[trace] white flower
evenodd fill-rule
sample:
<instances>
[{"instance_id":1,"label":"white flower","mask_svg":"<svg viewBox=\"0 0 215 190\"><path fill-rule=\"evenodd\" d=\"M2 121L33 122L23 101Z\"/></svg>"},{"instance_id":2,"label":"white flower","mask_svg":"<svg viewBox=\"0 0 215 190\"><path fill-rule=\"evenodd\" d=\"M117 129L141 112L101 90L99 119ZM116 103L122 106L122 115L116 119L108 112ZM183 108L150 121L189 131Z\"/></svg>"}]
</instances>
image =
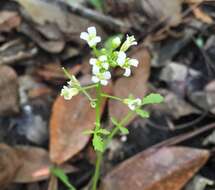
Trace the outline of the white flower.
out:
<instances>
[{"instance_id":1,"label":"white flower","mask_svg":"<svg viewBox=\"0 0 215 190\"><path fill-rule=\"evenodd\" d=\"M128 50L131 46L136 45L137 45L137 41L136 43L134 36L128 36L127 34L126 40L122 45L120 51L124 51L124 52Z\"/></svg>"},{"instance_id":2,"label":"white flower","mask_svg":"<svg viewBox=\"0 0 215 190\"><path fill-rule=\"evenodd\" d=\"M121 51L118 53L117 61L118 65L122 67L125 63L126 61L126 56L125 52Z\"/></svg>"},{"instance_id":3,"label":"white flower","mask_svg":"<svg viewBox=\"0 0 215 190\"><path fill-rule=\"evenodd\" d=\"M61 96L63 96L65 100L71 100L73 96L77 95L79 92L80 91L76 88L72 88L67 86L63 86L63 89L61 91Z\"/></svg>"},{"instance_id":4,"label":"white flower","mask_svg":"<svg viewBox=\"0 0 215 190\"><path fill-rule=\"evenodd\" d=\"M141 106L141 102L142 103L140 98L132 99L134 98L127 98L129 99L124 99L124 103L128 105L128 107L132 110L134 110L140 106Z\"/></svg>"},{"instance_id":5,"label":"white flower","mask_svg":"<svg viewBox=\"0 0 215 190\"><path fill-rule=\"evenodd\" d=\"M68 82L67 83L70 87L79 86L80 86L80 83L79 82L74 75L72 75L71 80Z\"/></svg>"},{"instance_id":6,"label":"white flower","mask_svg":"<svg viewBox=\"0 0 215 190\"><path fill-rule=\"evenodd\" d=\"M108 82L107 79L108 81L111 77L111 75L109 71L106 71L102 73L97 73L96 75L92 77L92 81L95 83L101 82L100 83L105 86L109 83Z\"/></svg>"},{"instance_id":7,"label":"white flower","mask_svg":"<svg viewBox=\"0 0 215 190\"><path fill-rule=\"evenodd\" d=\"M121 68L125 69L125 71L123 75L127 77L129 77L131 74L131 66L133 66L137 67L139 63L138 60L134 59L126 58L126 56L125 52L120 51L119 53L118 51L117 63Z\"/></svg>"},{"instance_id":8,"label":"white flower","mask_svg":"<svg viewBox=\"0 0 215 190\"><path fill-rule=\"evenodd\" d=\"M91 47L96 46L98 42L99 43L101 41L101 37L96 35L97 34L96 29L94 26L92 26L88 28L87 31L88 32L83 32L80 34L80 38L87 41L88 45Z\"/></svg>"},{"instance_id":9,"label":"white flower","mask_svg":"<svg viewBox=\"0 0 215 190\"><path fill-rule=\"evenodd\" d=\"M105 55L100 56L97 60L96 58L91 58L90 61L89 61L92 66L93 66L92 71L94 75L96 75L102 70L107 70L109 69L109 65L107 61L107 56Z\"/></svg>"}]
</instances>

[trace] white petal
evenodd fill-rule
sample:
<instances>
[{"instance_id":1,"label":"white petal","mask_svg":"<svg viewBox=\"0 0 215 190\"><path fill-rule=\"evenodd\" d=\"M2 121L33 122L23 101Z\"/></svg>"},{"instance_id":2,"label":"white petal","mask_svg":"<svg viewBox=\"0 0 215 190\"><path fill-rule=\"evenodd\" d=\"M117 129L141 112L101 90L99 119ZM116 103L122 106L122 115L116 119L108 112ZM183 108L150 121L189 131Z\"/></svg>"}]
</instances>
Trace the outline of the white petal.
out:
<instances>
[{"instance_id":1,"label":"white petal","mask_svg":"<svg viewBox=\"0 0 215 190\"><path fill-rule=\"evenodd\" d=\"M100 80L97 76L93 76L92 78L92 82L96 83L100 81Z\"/></svg>"},{"instance_id":2,"label":"white petal","mask_svg":"<svg viewBox=\"0 0 215 190\"><path fill-rule=\"evenodd\" d=\"M103 64L102 62L102 67L107 70L108 70L109 66L110 65L106 62L104 62Z\"/></svg>"},{"instance_id":3,"label":"white petal","mask_svg":"<svg viewBox=\"0 0 215 190\"><path fill-rule=\"evenodd\" d=\"M83 32L80 34L80 38L87 41L89 40L89 34L87 32Z\"/></svg>"},{"instance_id":4,"label":"white petal","mask_svg":"<svg viewBox=\"0 0 215 190\"><path fill-rule=\"evenodd\" d=\"M95 58L91 58L89 61L90 65L96 65L97 61L97 59Z\"/></svg>"},{"instance_id":5,"label":"white petal","mask_svg":"<svg viewBox=\"0 0 215 190\"><path fill-rule=\"evenodd\" d=\"M106 71L106 73L105 71L103 75L105 79L111 79L111 73L108 71Z\"/></svg>"},{"instance_id":6,"label":"white petal","mask_svg":"<svg viewBox=\"0 0 215 190\"><path fill-rule=\"evenodd\" d=\"M100 81L102 85L106 86L108 83L108 81L106 80L102 80Z\"/></svg>"},{"instance_id":7,"label":"white petal","mask_svg":"<svg viewBox=\"0 0 215 190\"><path fill-rule=\"evenodd\" d=\"M87 30L90 35L95 36L96 36L96 28L93 26L90 27L89 26Z\"/></svg>"},{"instance_id":8,"label":"white petal","mask_svg":"<svg viewBox=\"0 0 215 190\"><path fill-rule=\"evenodd\" d=\"M96 46L96 45L98 42L96 38L94 38L90 40L89 39L88 43L90 47Z\"/></svg>"},{"instance_id":9,"label":"white petal","mask_svg":"<svg viewBox=\"0 0 215 190\"><path fill-rule=\"evenodd\" d=\"M105 55L103 55L99 57L99 61L103 62L107 61L107 56Z\"/></svg>"},{"instance_id":10,"label":"white petal","mask_svg":"<svg viewBox=\"0 0 215 190\"><path fill-rule=\"evenodd\" d=\"M118 54L117 63L121 66L123 66L125 62L126 58L126 54L123 52L119 52Z\"/></svg>"},{"instance_id":11,"label":"white petal","mask_svg":"<svg viewBox=\"0 0 215 190\"><path fill-rule=\"evenodd\" d=\"M128 104L128 107L132 110L136 109L134 108L136 107L132 104Z\"/></svg>"},{"instance_id":12,"label":"white petal","mask_svg":"<svg viewBox=\"0 0 215 190\"><path fill-rule=\"evenodd\" d=\"M136 101L137 105L141 105L142 102L140 98L137 98Z\"/></svg>"},{"instance_id":13,"label":"white petal","mask_svg":"<svg viewBox=\"0 0 215 190\"><path fill-rule=\"evenodd\" d=\"M137 67L139 63L137 59L130 59L129 61L130 65Z\"/></svg>"},{"instance_id":14,"label":"white petal","mask_svg":"<svg viewBox=\"0 0 215 190\"><path fill-rule=\"evenodd\" d=\"M97 43L101 42L101 37L100 36L96 36L94 39Z\"/></svg>"},{"instance_id":15,"label":"white petal","mask_svg":"<svg viewBox=\"0 0 215 190\"><path fill-rule=\"evenodd\" d=\"M96 65L94 65L92 69L92 73L95 75L99 74L100 72L100 68Z\"/></svg>"},{"instance_id":16,"label":"white petal","mask_svg":"<svg viewBox=\"0 0 215 190\"><path fill-rule=\"evenodd\" d=\"M130 68L126 68L124 74L123 73L124 76L129 77L131 74L131 69Z\"/></svg>"}]
</instances>

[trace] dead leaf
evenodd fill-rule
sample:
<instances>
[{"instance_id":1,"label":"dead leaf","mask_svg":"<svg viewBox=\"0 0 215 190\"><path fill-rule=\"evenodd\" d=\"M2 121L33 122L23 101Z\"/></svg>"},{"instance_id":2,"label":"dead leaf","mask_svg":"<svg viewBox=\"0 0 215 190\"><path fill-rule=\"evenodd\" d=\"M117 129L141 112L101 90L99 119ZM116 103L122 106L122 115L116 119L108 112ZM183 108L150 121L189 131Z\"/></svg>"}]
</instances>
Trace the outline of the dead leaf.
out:
<instances>
[{"instance_id":1,"label":"dead leaf","mask_svg":"<svg viewBox=\"0 0 215 190\"><path fill-rule=\"evenodd\" d=\"M21 166L22 165L22 161L18 158L16 153L13 148L5 144L0 144L0 171L1 169L0 176L0 185L2 189L3 189L12 182L18 170Z\"/></svg>"},{"instance_id":2,"label":"dead leaf","mask_svg":"<svg viewBox=\"0 0 215 190\"><path fill-rule=\"evenodd\" d=\"M133 57L139 60L139 64L138 68L135 68L133 74L134 72L133 76L129 77L130 78L123 77L117 80L114 86L113 93L114 95L122 98L126 98L131 94L132 94L136 97L138 97L142 98L146 94L147 90L147 84L148 78L150 74L150 57L149 53L146 49L142 48L141 48L139 49L138 49L133 53L131 57ZM109 106L110 116L120 120L126 116L129 111L128 107L120 102L119 102L111 100L109 102Z\"/></svg>"},{"instance_id":3,"label":"dead leaf","mask_svg":"<svg viewBox=\"0 0 215 190\"><path fill-rule=\"evenodd\" d=\"M14 180L14 182L19 183L30 183L43 180L49 178L50 174L50 172L49 168L53 166L49 158L49 154L48 153L45 149L33 147L23 146L18 146L14 148L16 149L15 150L18 158L22 161L23 165L22 166L18 171ZM63 169L68 172L74 171L75 169L74 167L66 165L67 166L62 166Z\"/></svg>"},{"instance_id":4,"label":"dead leaf","mask_svg":"<svg viewBox=\"0 0 215 190\"><path fill-rule=\"evenodd\" d=\"M181 12L183 0L173 0L169 1L163 0L139 0L140 6L145 14L152 18L155 18L160 19L158 20L162 22L166 21L170 26L176 26L181 22L182 18Z\"/></svg>"},{"instance_id":5,"label":"dead leaf","mask_svg":"<svg viewBox=\"0 0 215 190\"><path fill-rule=\"evenodd\" d=\"M52 41L47 40L41 36L41 34L31 26L30 25L26 23L22 23L20 27L19 26L19 31L23 33L29 37L43 49L49 52L53 53L57 53L61 52L64 48L65 44L65 41L63 39L55 40L50 40Z\"/></svg>"},{"instance_id":6,"label":"dead leaf","mask_svg":"<svg viewBox=\"0 0 215 190\"><path fill-rule=\"evenodd\" d=\"M188 181L205 163L209 157L209 152L205 150L201 150L197 149L182 147L165 147L160 149L149 152L143 152L129 159L121 164L112 171L105 177L103 181L101 190L129 190L133 189L138 190L180 190Z\"/></svg>"},{"instance_id":7,"label":"dead leaf","mask_svg":"<svg viewBox=\"0 0 215 190\"><path fill-rule=\"evenodd\" d=\"M50 123L50 156L51 160L55 163L60 164L66 161L76 154L81 150L82 150L89 140L91 136L82 134L86 130L91 130L94 128L95 116L95 109L92 108L88 100L83 94L76 96L71 100L69 101L64 100L64 98L60 96L56 99L53 107L52 112ZM108 92L111 90L109 86L103 89ZM105 100L103 103L102 110L103 110L105 104Z\"/></svg>"},{"instance_id":8,"label":"dead leaf","mask_svg":"<svg viewBox=\"0 0 215 190\"><path fill-rule=\"evenodd\" d=\"M78 43L84 43L80 39L79 37L81 32L85 31L88 26L92 25L97 27L98 31L98 33L103 33L100 26L99 26L95 23L90 22L89 20L76 15L68 11L64 6L60 6L60 4L53 1L51 2L46 2L42 0L13 0L18 2L23 8L25 12L26 13L27 11L28 18L29 20L29 16L36 24L43 26L48 24L46 23L54 24L58 27L59 27L60 31L66 34L66 38L72 39L74 41ZM26 16L26 14L23 14L23 16Z\"/></svg>"},{"instance_id":9,"label":"dead leaf","mask_svg":"<svg viewBox=\"0 0 215 190\"><path fill-rule=\"evenodd\" d=\"M0 12L0 31L3 32L8 32L13 29L19 26L21 22L21 18L20 17L16 12L10 11L2 11L4 12Z\"/></svg>"},{"instance_id":10,"label":"dead leaf","mask_svg":"<svg viewBox=\"0 0 215 190\"><path fill-rule=\"evenodd\" d=\"M0 88L2 89L0 92L0 115L3 116L7 115L16 114L19 112L19 104L18 95L19 97L18 88L18 78L16 72L11 67L5 66L0 66Z\"/></svg>"}]
</instances>

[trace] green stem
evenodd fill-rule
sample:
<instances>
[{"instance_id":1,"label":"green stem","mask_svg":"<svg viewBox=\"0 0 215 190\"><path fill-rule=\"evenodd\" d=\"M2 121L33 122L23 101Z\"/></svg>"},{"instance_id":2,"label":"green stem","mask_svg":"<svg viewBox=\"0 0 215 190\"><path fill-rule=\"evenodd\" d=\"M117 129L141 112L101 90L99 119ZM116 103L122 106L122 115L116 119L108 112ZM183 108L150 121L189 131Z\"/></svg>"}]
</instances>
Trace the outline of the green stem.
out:
<instances>
[{"instance_id":1,"label":"green stem","mask_svg":"<svg viewBox=\"0 0 215 190\"><path fill-rule=\"evenodd\" d=\"M123 101L121 98L107 94L103 93L102 92L101 96L104 97L108 98L119 101Z\"/></svg>"},{"instance_id":2,"label":"green stem","mask_svg":"<svg viewBox=\"0 0 215 190\"><path fill-rule=\"evenodd\" d=\"M101 92L101 85L99 84L96 88L96 100L97 98L96 107L96 125L95 130L98 130L99 129L101 125L100 126L101 118L101 103L102 99ZM97 156L95 172L93 178L93 183L92 190L96 190L97 189L98 179L99 181L100 172L101 162L103 157L103 153L98 151L97 152Z\"/></svg>"},{"instance_id":3,"label":"green stem","mask_svg":"<svg viewBox=\"0 0 215 190\"><path fill-rule=\"evenodd\" d=\"M84 90L86 90L94 88L98 86L98 84L94 84L87 86L83 87Z\"/></svg>"},{"instance_id":4,"label":"green stem","mask_svg":"<svg viewBox=\"0 0 215 190\"><path fill-rule=\"evenodd\" d=\"M105 149L106 149L108 145L113 138L118 132L119 131L119 127L116 126L112 131L108 137L105 143ZM131 110L122 120L119 124L118 126L122 126L126 124L131 118L134 114Z\"/></svg>"}]
</instances>

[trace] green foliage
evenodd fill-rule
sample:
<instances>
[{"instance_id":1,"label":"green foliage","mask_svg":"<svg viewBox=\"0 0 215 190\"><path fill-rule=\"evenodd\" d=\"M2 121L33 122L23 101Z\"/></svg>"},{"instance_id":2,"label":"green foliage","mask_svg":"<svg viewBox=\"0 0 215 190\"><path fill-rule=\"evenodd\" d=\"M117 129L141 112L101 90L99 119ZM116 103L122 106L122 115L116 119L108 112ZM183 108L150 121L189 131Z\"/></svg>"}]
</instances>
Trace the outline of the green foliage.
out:
<instances>
[{"instance_id":1,"label":"green foliage","mask_svg":"<svg viewBox=\"0 0 215 190\"><path fill-rule=\"evenodd\" d=\"M116 46L114 45L113 40L117 38L118 36L122 41L123 35L122 34L119 34L112 36L107 39L104 44L105 49L110 50L114 50L119 46Z\"/></svg>"},{"instance_id":2,"label":"green foliage","mask_svg":"<svg viewBox=\"0 0 215 190\"><path fill-rule=\"evenodd\" d=\"M68 178L67 176L62 169L55 167L51 168L50 167L50 172L55 176L61 180L64 184L66 186L70 189L68 190L76 190L76 188L70 183Z\"/></svg>"},{"instance_id":3,"label":"green foliage","mask_svg":"<svg viewBox=\"0 0 215 190\"><path fill-rule=\"evenodd\" d=\"M98 134L94 133L93 140L93 146L95 150L102 152L104 152L105 146L104 145L104 141L103 140Z\"/></svg>"},{"instance_id":4,"label":"green foliage","mask_svg":"<svg viewBox=\"0 0 215 190\"><path fill-rule=\"evenodd\" d=\"M119 129L122 134L125 135L129 134L129 130L125 127L119 126Z\"/></svg>"},{"instance_id":5,"label":"green foliage","mask_svg":"<svg viewBox=\"0 0 215 190\"><path fill-rule=\"evenodd\" d=\"M109 135L110 133L108 130L100 128L97 132L99 134L105 135Z\"/></svg>"},{"instance_id":6,"label":"green foliage","mask_svg":"<svg viewBox=\"0 0 215 190\"><path fill-rule=\"evenodd\" d=\"M121 124L117 122L117 120L113 117L111 117L111 120L114 125L118 128L123 135L125 135L129 134L129 130L121 125Z\"/></svg>"},{"instance_id":7,"label":"green foliage","mask_svg":"<svg viewBox=\"0 0 215 190\"><path fill-rule=\"evenodd\" d=\"M140 109L137 109L135 110L137 114L143 118L149 118L149 116L150 116L148 112L145 111Z\"/></svg>"},{"instance_id":8,"label":"green foliage","mask_svg":"<svg viewBox=\"0 0 215 190\"><path fill-rule=\"evenodd\" d=\"M157 104L163 102L164 100L163 96L159 95L161 94L154 93L152 93L148 95L142 99L142 105L151 104Z\"/></svg>"},{"instance_id":9,"label":"green foliage","mask_svg":"<svg viewBox=\"0 0 215 190\"><path fill-rule=\"evenodd\" d=\"M89 0L90 4L95 7L96 10L101 11L103 10L103 0Z\"/></svg>"}]
</instances>

